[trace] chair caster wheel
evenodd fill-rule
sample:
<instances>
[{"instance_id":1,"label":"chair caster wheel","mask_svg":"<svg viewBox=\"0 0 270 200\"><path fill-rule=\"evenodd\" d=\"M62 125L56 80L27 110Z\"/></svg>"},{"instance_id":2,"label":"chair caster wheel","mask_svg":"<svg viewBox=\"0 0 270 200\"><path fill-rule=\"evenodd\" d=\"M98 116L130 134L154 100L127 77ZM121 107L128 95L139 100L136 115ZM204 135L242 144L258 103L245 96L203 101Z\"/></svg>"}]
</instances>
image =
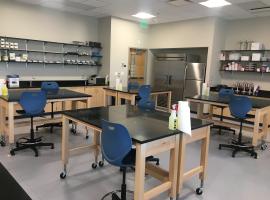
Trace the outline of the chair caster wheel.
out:
<instances>
[{"instance_id":1,"label":"chair caster wheel","mask_svg":"<svg viewBox=\"0 0 270 200\"><path fill-rule=\"evenodd\" d=\"M262 149L260 150L264 150L263 151L267 149L267 144L262 144L260 148Z\"/></svg>"},{"instance_id":2,"label":"chair caster wheel","mask_svg":"<svg viewBox=\"0 0 270 200\"><path fill-rule=\"evenodd\" d=\"M6 146L5 142L1 141L1 147L5 147Z\"/></svg>"},{"instance_id":3,"label":"chair caster wheel","mask_svg":"<svg viewBox=\"0 0 270 200\"><path fill-rule=\"evenodd\" d=\"M72 128L70 131L75 135L77 134L77 130Z\"/></svg>"},{"instance_id":4,"label":"chair caster wheel","mask_svg":"<svg viewBox=\"0 0 270 200\"><path fill-rule=\"evenodd\" d=\"M19 146L19 143L17 141L16 143L16 148L20 147Z\"/></svg>"},{"instance_id":5,"label":"chair caster wheel","mask_svg":"<svg viewBox=\"0 0 270 200\"><path fill-rule=\"evenodd\" d=\"M89 139L89 136L88 135L84 138Z\"/></svg>"},{"instance_id":6,"label":"chair caster wheel","mask_svg":"<svg viewBox=\"0 0 270 200\"><path fill-rule=\"evenodd\" d=\"M97 168L97 164L95 163L93 163L92 166L93 169L96 169Z\"/></svg>"},{"instance_id":7,"label":"chair caster wheel","mask_svg":"<svg viewBox=\"0 0 270 200\"><path fill-rule=\"evenodd\" d=\"M54 144L52 144L51 147L51 149L54 149Z\"/></svg>"},{"instance_id":8,"label":"chair caster wheel","mask_svg":"<svg viewBox=\"0 0 270 200\"><path fill-rule=\"evenodd\" d=\"M156 162L156 166L159 166L161 164L158 162Z\"/></svg>"},{"instance_id":9,"label":"chair caster wheel","mask_svg":"<svg viewBox=\"0 0 270 200\"><path fill-rule=\"evenodd\" d=\"M10 154L11 156L15 156L15 152L12 150L11 149Z\"/></svg>"},{"instance_id":10,"label":"chair caster wheel","mask_svg":"<svg viewBox=\"0 0 270 200\"><path fill-rule=\"evenodd\" d=\"M221 145L219 145L218 149L221 150Z\"/></svg>"},{"instance_id":11,"label":"chair caster wheel","mask_svg":"<svg viewBox=\"0 0 270 200\"><path fill-rule=\"evenodd\" d=\"M65 179L66 177L66 173L64 172L63 171L60 175L61 180L62 179Z\"/></svg>"},{"instance_id":12,"label":"chair caster wheel","mask_svg":"<svg viewBox=\"0 0 270 200\"><path fill-rule=\"evenodd\" d=\"M104 166L104 162L103 161L99 161L98 165L100 166L98 167L103 167Z\"/></svg>"},{"instance_id":13,"label":"chair caster wheel","mask_svg":"<svg viewBox=\"0 0 270 200\"><path fill-rule=\"evenodd\" d=\"M203 193L203 189L201 188L197 188L196 191L197 196L198 195L202 195Z\"/></svg>"}]
</instances>

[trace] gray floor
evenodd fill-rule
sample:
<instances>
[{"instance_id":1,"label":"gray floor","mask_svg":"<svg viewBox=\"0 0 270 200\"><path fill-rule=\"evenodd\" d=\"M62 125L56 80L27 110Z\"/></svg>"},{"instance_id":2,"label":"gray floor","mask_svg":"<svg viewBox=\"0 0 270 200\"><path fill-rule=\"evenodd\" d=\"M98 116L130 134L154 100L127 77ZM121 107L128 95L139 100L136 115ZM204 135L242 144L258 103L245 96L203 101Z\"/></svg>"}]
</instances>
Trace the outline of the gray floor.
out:
<instances>
[{"instance_id":1,"label":"gray floor","mask_svg":"<svg viewBox=\"0 0 270 200\"><path fill-rule=\"evenodd\" d=\"M10 156L8 147L0 148L0 160L33 199L34 200L99 200L104 194L120 187L121 181L121 175L118 169L107 164L103 168L99 168L95 170L91 169L93 157L91 154L85 154L73 157L69 163L68 172L68 177L64 180L60 180L59 175L62 170L60 158L60 140L61 138L60 129L53 134L44 134L46 130L40 130L39 135L44 135L45 141L54 141L56 148L53 150L44 148L40 150L40 157L35 158L31 150L19 152L13 157ZM219 151L216 145L228 141L228 136L212 134L210 146L208 174L203 196L197 196L193 190L200 184L197 176L186 182L182 193L179 199L184 200L241 200L270 199L270 152L268 148L265 152L259 151L259 159L256 160L244 154L238 154L236 158L231 158L231 151ZM188 146L187 155L187 169L196 165L199 161L199 151L200 143L196 143ZM78 135L72 136L70 140L73 146L85 141L83 128ZM129 189L133 190L134 177L134 173L129 172L127 184ZM153 186L159 182L148 176L146 178L146 188ZM160 157L162 167L167 168L168 154L162 154ZM168 199L166 193L154 199L161 200ZM88 142L92 140L89 137Z\"/></svg>"}]
</instances>

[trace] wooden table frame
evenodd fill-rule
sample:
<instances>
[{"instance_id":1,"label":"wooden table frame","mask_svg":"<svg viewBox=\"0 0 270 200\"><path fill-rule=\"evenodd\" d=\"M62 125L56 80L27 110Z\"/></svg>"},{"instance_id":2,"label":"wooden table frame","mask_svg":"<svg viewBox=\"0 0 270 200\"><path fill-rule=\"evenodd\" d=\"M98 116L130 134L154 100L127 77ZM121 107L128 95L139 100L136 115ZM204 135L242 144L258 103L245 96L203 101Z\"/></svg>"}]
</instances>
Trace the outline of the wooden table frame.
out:
<instances>
[{"instance_id":1,"label":"wooden table frame","mask_svg":"<svg viewBox=\"0 0 270 200\"><path fill-rule=\"evenodd\" d=\"M150 199L162 193L162 192L169 191L171 199L176 197L177 170L179 147L179 135L176 135L165 138L151 142L143 144L135 143L136 149L135 179L135 185L134 200ZM71 154L76 154L87 151L87 152L92 151L94 152L95 163L97 164L99 159L100 149L100 139L101 129L65 115L63 115L62 120L63 125L62 134L62 150L63 174L67 175L67 166ZM69 146L69 121L81 124L89 129L93 129L93 142L88 145L84 145L70 149ZM170 159L169 164L170 168L169 172L155 165L145 162L146 157L152 155L156 155L166 151L170 151ZM161 184L145 192L144 190L145 178L145 172L161 181Z\"/></svg>"},{"instance_id":2,"label":"wooden table frame","mask_svg":"<svg viewBox=\"0 0 270 200\"><path fill-rule=\"evenodd\" d=\"M180 134L143 144L135 143L136 149L135 179L134 200L146 200L151 199L166 191L169 191L169 196L174 199L181 191L184 182L195 174L199 174L201 182L200 188L202 188L206 175L206 170L208 162L208 154L210 135L210 127L208 126L197 129L192 132L192 137L185 134ZM71 154L78 154L86 151L88 152L93 151L96 165L98 163L100 151L100 139L101 129L81 121L65 115L63 115L62 118L63 127L62 132L62 155L63 171L60 176L66 176L67 172L67 167ZM69 121L72 121L93 130L93 142L89 145L84 145L70 149L69 144ZM187 144L198 141L198 140L202 140L201 151L201 160L199 166L184 173L185 157L185 150ZM169 172L155 165L146 162L146 157L152 155L154 156L166 151L170 151L169 168ZM145 173L150 175L161 181L161 184L147 191L144 190L145 180Z\"/></svg>"},{"instance_id":3,"label":"wooden table frame","mask_svg":"<svg viewBox=\"0 0 270 200\"><path fill-rule=\"evenodd\" d=\"M15 141L15 126L18 124L15 124L14 113L14 108L17 103L18 105L18 102L9 102L2 99L0 99L0 131L3 141L6 141L6 137L8 136L8 141L10 145L14 143ZM49 99L48 98L47 103L56 102L62 102L63 109L67 108L66 107L66 103L67 101L78 102L85 102L87 106L87 108L91 107L91 97L77 97L75 98L65 98L53 99ZM47 118L46 122L50 121L56 121L54 120L48 120ZM8 117L8 120L6 120L6 117ZM45 122L43 121L45 120L41 121L39 122Z\"/></svg>"},{"instance_id":4,"label":"wooden table frame","mask_svg":"<svg viewBox=\"0 0 270 200\"><path fill-rule=\"evenodd\" d=\"M104 88L104 106L107 106L107 98L108 96L115 97L115 104L117 105L121 105L121 99L123 99L127 100L131 102L131 105L135 105L136 101L135 100L137 95L139 94L123 92ZM155 100L156 110L165 111L167 111L171 109L171 100L172 92L170 91L160 91L156 92L151 92L151 96L154 96ZM158 95L168 94L167 95L167 105L166 109L165 107L157 106Z\"/></svg>"},{"instance_id":5,"label":"wooden table frame","mask_svg":"<svg viewBox=\"0 0 270 200\"><path fill-rule=\"evenodd\" d=\"M178 196L181 192L183 185L184 181L188 180L189 179L195 175L198 174L201 181L200 187L197 189L203 189L205 178L206 180L206 171L208 163L208 155L210 136L210 127L208 126L209 127L205 127L198 129L192 131L192 135L191 137L185 134L181 134L180 139L179 155L179 159L178 166L178 171L177 192ZM200 165L186 172L184 172L185 166L186 145L194 142L201 140L201 148Z\"/></svg>"},{"instance_id":6,"label":"wooden table frame","mask_svg":"<svg viewBox=\"0 0 270 200\"><path fill-rule=\"evenodd\" d=\"M262 141L262 145L264 144L268 134L270 130L269 126L270 124L270 106L266 106L268 107L260 108L253 108L254 111L255 109L255 116L254 125L253 127L247 126L243 126L243 130L246 131L251 132L253 133L252 138L252 145L256 147L258 144L260 139ZM213 108L215 105L218 106L228 106L228 104L213 102L201 100L192 99L186 98L190 102L197 103L197 118L211 120L216 125L220 125L231 128L239 129L239 125L237 124L226 121L221 121L213 119ZM210 105L209 112L207 115L203 113L203 109L206 104ZM261 127L260 126L261 119L263 123Z\"/></svg>"}]
</instances>

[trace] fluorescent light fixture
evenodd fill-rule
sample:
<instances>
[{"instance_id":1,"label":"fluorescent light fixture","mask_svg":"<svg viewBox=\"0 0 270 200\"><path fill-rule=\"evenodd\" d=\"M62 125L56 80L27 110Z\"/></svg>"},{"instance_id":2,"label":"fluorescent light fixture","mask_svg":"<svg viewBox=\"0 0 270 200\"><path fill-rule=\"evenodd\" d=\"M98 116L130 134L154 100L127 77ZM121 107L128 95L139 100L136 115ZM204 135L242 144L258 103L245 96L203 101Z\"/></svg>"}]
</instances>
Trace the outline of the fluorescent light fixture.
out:
<instances>
[{"instance_id":1,"label":"fluorescent light fixture","mask_svg":"<svg viewBox=\"0 0 270 200\"><path fill-rule=\"evenodd\" d=\"M131 16L142 19L150 19L155 17L157 17L148 13L142 12L140 12L134 15Z\"/></svg>"},{"instance_id":2,"label":"fluorescent light fixture","mask_svg":"<svg viewBox=\"0 0 270 200\"><path fill-rule=\"evenodd\" d=\"M231 3L225 0L208 0L204 2L199 3L202 5L210 8L212 8L221 7L231 5Z\"/></svg>"}]
</instances>

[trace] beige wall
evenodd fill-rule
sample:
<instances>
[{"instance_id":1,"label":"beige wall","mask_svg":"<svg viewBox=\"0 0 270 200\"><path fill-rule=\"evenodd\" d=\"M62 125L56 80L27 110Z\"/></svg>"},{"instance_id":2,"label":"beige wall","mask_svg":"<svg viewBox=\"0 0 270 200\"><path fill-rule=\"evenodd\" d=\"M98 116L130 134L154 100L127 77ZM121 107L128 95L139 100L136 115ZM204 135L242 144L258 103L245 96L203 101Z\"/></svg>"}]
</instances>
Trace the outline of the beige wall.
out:
<instances>
[{"instance_id":1,"label":"beige wall","mask_svg":"<svg viewBox=\"0 0 270 200\"><path fill-rule=\"evenodd\" d=\"M136 48L147 48L148 34L148 30L141 29L138 23L128 21L116 18L111 18L111 41L110 64L110 85L115 86L115 72L122 72L125 74L122 76L124 86L127 86L127 81L129 52L129 48L133 47ZM126 65L126 68L121 66Z\"/></svg>"},{"instance_id":2,"label":"beige wall","mask_svg":"<svg viewBox=\"0 0 270 200\"><path fill-rule=\"evenodd\" d=\"M215 66L217 61L216 59L217 53L221 48L219 42L221 38L217 37L215 39L214 35L217 30L216 26L219 20L214 18L204 18L202 19L190 20L177 22L154 25L150 27L148 48L180 48L203 47L207 47L208 49L207 69L206 76L206 81L210 81L213 85L214 84L219 82L218 75L216 70L212 70L212 66ZM147 75L147 77L151 77L151 75ZM150 60L148 63L151 64Z\"/></svg>"},{"instance_id":3,"label":"beige wall","mask_svg":"<svg viewBox=\"0 0 270 200\"><path fill-rule=\"evenodd\" d=\"M226 28L225 43L225 49L239 49L239 41L250 40L264 43L266 48L266 49L270 49L270 28L269 24L270 20L270 17L263 17L259 18L254 18L241 20L237 20L229 21ZM270 79L270 75L268 74L261 75L260 73L232 73L225 72L221 73L222 79L222 84L232 85L236 81L242 81L240 80L252 82L261 85L261 89L270 90L270 85L269 83Z\"/></svg>"},{"instance_id":4,"label":"beige wall","mask_svg":"<svg viewBox=\"0 0 270 200\"><path fill-rule=\"evenodd\" d=\"M102 50L103 57L102 62L103 66L101 67L99 71L99 75L105 77L105 76L110 74L110 61L111 43L111 19L110 17L106 17L106 18L99 19L98 24L98 31L99 35L98 36L99 40L102 44L103 49Z\"/></svg>"},{"instance_id":5,"label":"beige wall","mask_svg":"<svg viewBox=\"0 0 270 200\"><path fill-rule=\"evenodd\" d=\"M19 3L12 1L0 1L0 17L1 21L0 26L0 35L3 36L17 37L53 41L60 42L85 41L98 41L98 22L96 19L89 17L77 15L52 9L43 8ZM33 77L36 79L57 79L58 77L70 79L78 79L97 72L96 67L80 67L77 70L77 66L63 68L61 65L51 66L45 69L44 70L43 65L37 65L32 68L27 68L22 64L15 64L8 67L7 69L5 65L0 64L0 75L4 76L7 74L16 73L28 79Z\"/></svg>"}]
</instances>

